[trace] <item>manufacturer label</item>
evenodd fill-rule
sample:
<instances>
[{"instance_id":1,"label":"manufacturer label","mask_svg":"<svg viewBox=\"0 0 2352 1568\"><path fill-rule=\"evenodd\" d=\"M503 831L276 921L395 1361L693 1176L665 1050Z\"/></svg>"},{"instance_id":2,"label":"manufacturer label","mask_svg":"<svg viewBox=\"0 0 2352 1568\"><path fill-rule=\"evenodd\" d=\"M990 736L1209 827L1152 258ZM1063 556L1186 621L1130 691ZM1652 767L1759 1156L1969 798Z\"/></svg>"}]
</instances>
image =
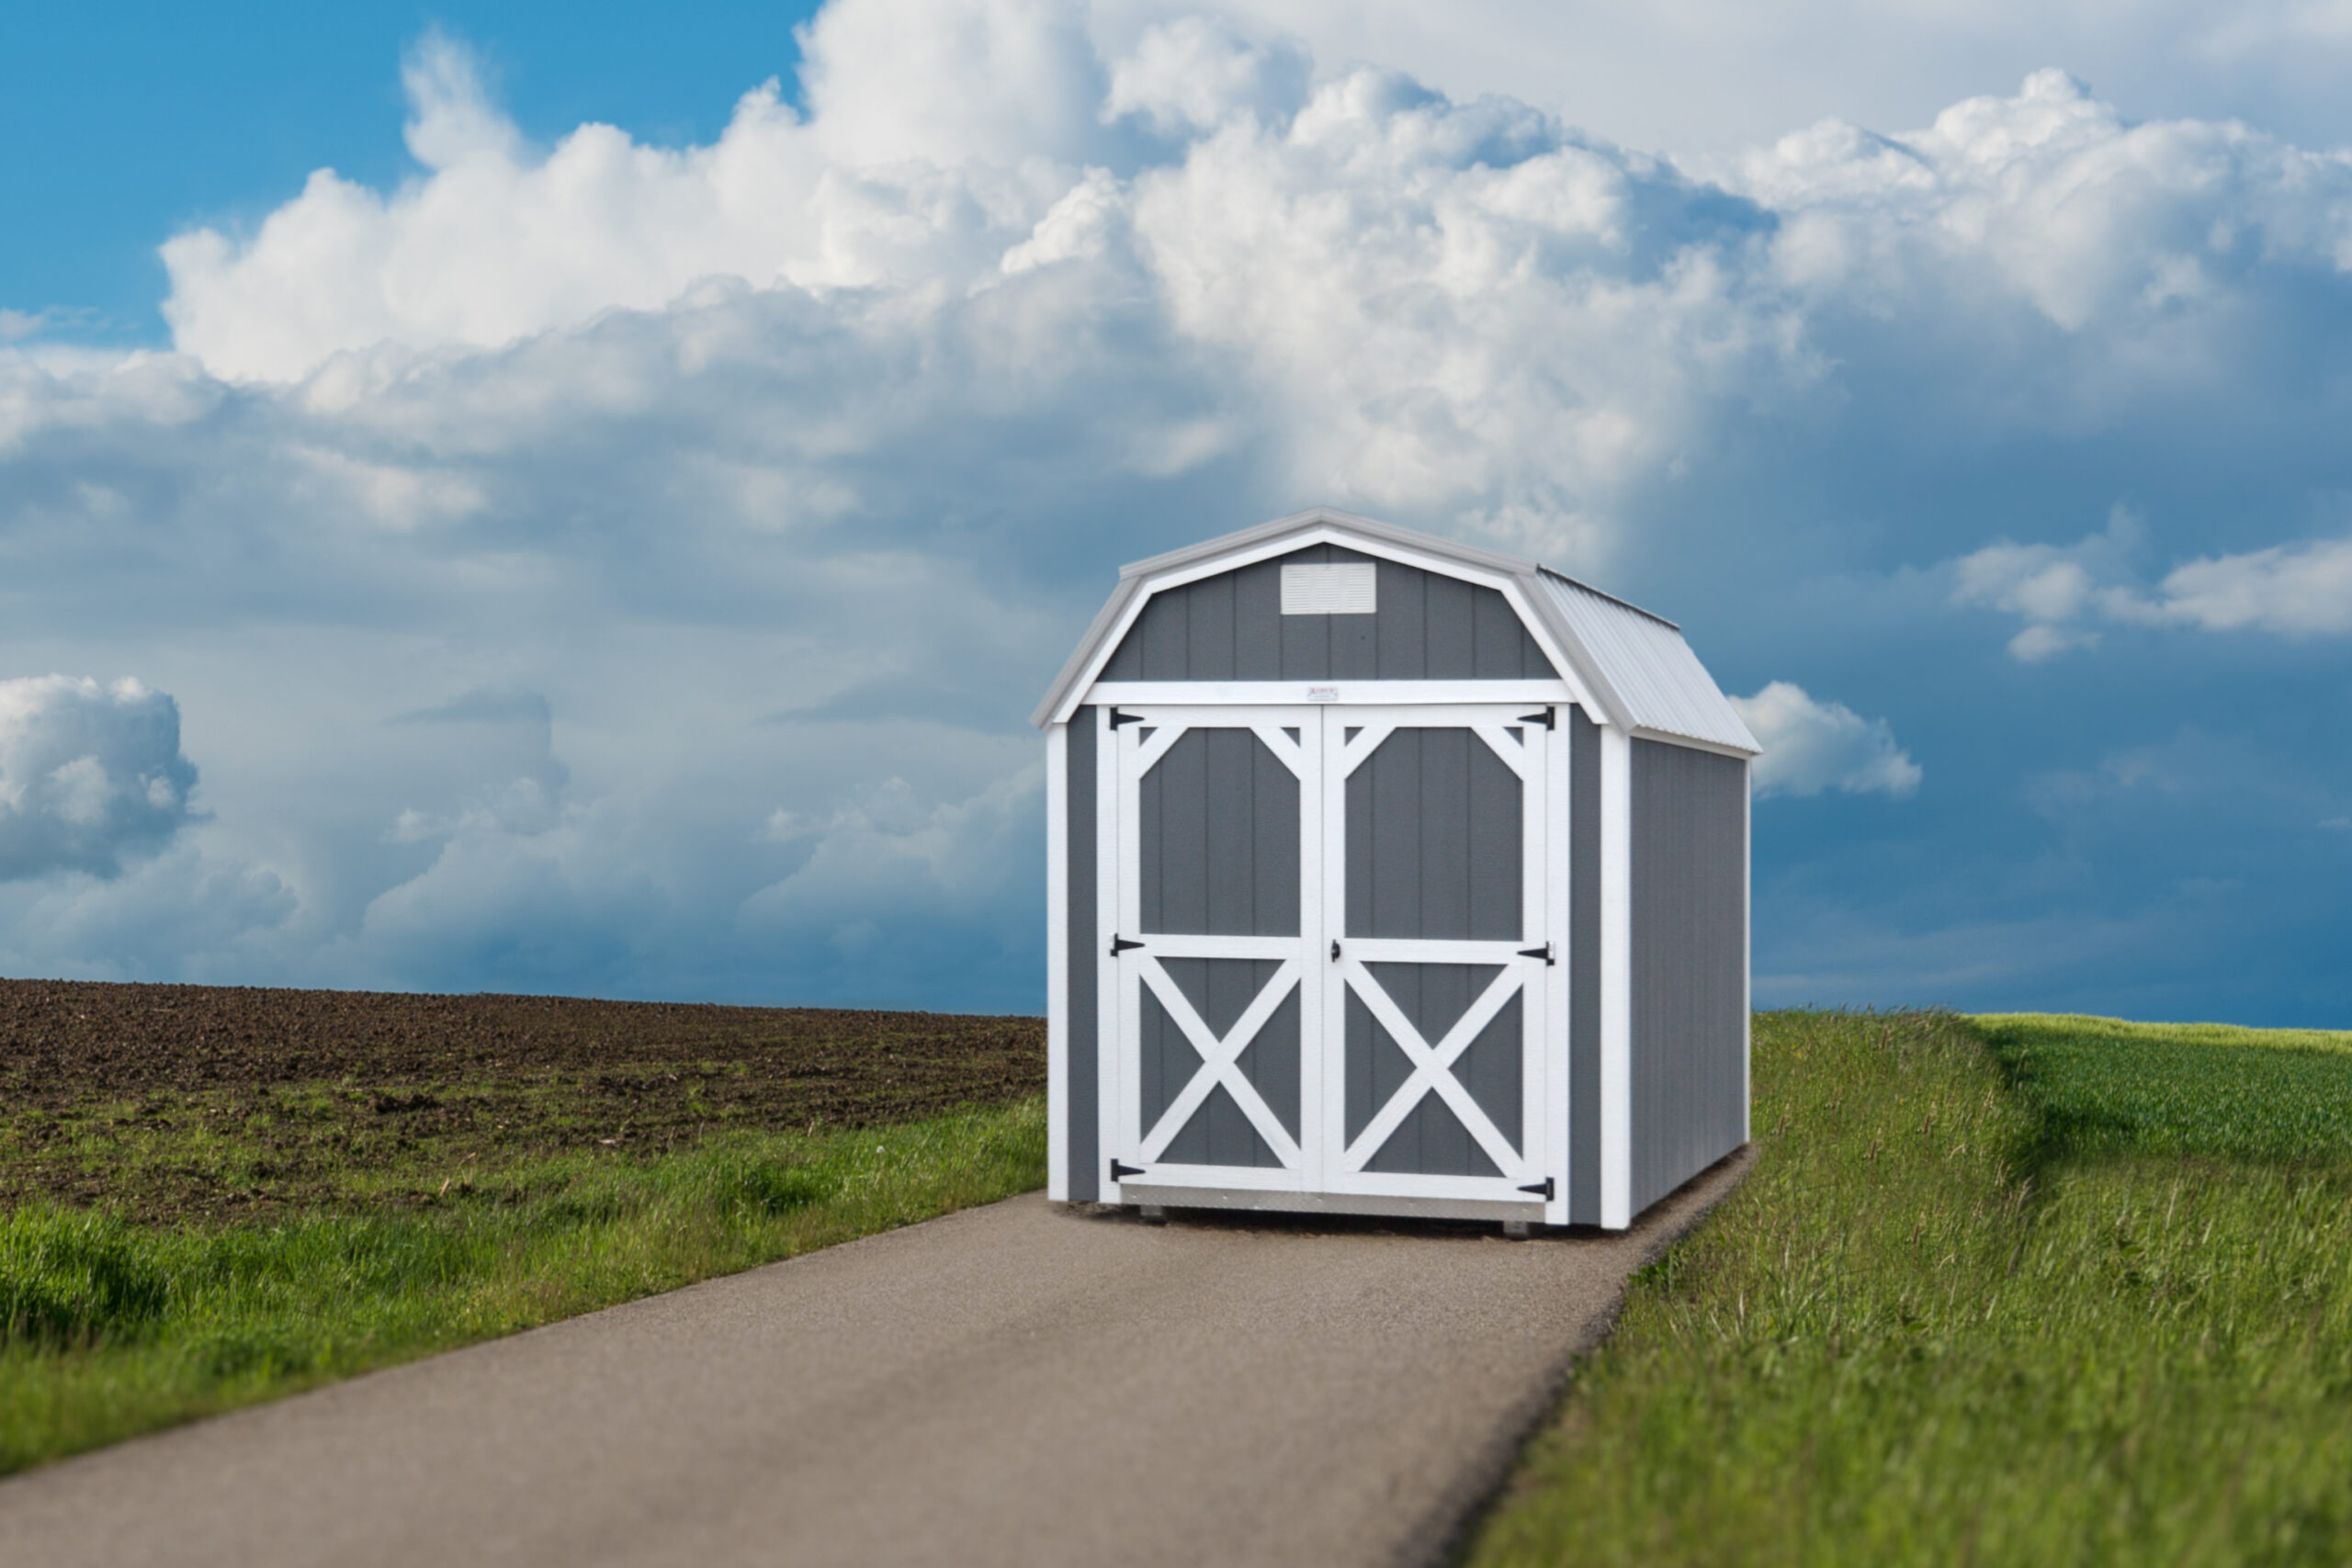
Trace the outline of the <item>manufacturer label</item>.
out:
<instances>
[{"instance_id":1,"label":"manufacturer label","mask_svg":"<svg viewBox=\"0 0 2352 1568\"><path fill-rule=\"evenodd\" d=\"M1311 703L1334 703L1340 701L1340 692L1337 686L1309 686L1307 690L1307 700Z\"/></svg>"}]
</instances>

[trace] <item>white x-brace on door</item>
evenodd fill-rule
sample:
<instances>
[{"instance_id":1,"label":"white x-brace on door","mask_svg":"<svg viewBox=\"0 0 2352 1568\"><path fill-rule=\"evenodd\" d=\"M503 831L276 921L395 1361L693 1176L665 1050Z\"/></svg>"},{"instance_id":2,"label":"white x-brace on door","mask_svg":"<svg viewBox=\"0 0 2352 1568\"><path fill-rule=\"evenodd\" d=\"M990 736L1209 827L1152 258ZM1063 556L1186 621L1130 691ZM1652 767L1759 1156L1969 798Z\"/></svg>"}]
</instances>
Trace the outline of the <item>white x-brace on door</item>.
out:
<instances>
[{"instance_id":1,"label":"white x-brace on door","mask_svg":"<svg viewBox=\"0 0 2352 1568\"><path fill-rule=\"evenodd\" d=\"M1559 940L1546 850L1557 735L1522 705L1303 707L1152 705L1114 708L1105 717L1115 766L1105 770L1105 1035L1102 1122L1110 1176L1150 1184L1528 1201L1546 1195L1557 1134L1546 1110Z\"/></svg>"}]
</instances>

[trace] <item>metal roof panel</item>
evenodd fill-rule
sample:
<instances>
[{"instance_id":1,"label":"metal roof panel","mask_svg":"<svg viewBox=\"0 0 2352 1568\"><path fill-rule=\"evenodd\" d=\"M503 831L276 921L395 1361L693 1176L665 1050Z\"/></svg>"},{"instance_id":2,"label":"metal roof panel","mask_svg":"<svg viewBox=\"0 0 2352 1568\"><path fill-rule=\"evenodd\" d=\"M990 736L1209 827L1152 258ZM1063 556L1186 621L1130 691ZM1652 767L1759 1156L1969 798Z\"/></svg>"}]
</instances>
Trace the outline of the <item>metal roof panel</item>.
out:
<instances>
[{"instance_id":1,"label":"metal roof panel","mask_svg":"<svg viewBox=\"0 0 2352 1568\"><path fill-rule=\"evenodd\" d=\"M1755 754L1762 749L1674 626L1546 569L1540 579L1576 637L1622 703L1633 726Z\"/></svg>"}]
</instances>

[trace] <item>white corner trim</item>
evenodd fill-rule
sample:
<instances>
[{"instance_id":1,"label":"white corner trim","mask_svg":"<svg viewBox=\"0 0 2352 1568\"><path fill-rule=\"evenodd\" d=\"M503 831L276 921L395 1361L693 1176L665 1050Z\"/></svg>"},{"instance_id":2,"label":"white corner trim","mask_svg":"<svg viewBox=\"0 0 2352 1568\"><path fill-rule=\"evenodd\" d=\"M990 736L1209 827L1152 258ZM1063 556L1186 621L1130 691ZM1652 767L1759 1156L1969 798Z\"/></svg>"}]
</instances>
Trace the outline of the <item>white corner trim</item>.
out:
<instances>
[{"instance_id":1,"label":"white corner trim","mask_svg":"<svg viewBox=\"0 0 2352 1568\"><path fill-rule=\"evenodd\" d=\"M1742 1016L1743 1055L1743 1143L1752 1140L1752 841L1753 766L1751 761L1743 767L1743 840L1741 866L1743 902L1743 995Z\"/></svg>"},{"instance_id":2,"label":"white corner trim","mask_svg":"<svg viewBox=\"0 0 2352 1568\"><path fill-rule=\"evenodd\" d=\"M1069 1156L1068 1133L1069 1085L1070 978L1069 965L1068 726L1057 723L1046 733L1046 792L1047 905L1048 1198L1067 1202L1069 1190Z\"/></svg>"},{"instance_id":3,"label":"white corner trim","mask_svg":"<svg viewBox=\"0 0 2352 1568\"><path fill-rule=\"evenodd\" d=\"M1109 944L1120 926L1123 870L1117 828L1120 790L1119 736L1108 727L1108 709L1094 709L1096 795L1088 829L1096 834L1095 889L1097 914L1095 928L1098 1019L1096 1035L1098 1200L1106 1202L1120 1202L1118 1185L1107 1178L1110 1158L1130 1152L1121 1112L1120 1047L1125 1002L1117 961L1109 955Z\"/></svg>"},{"instance_id":4,"label":"white corner trim","mask_svg":"<svg viewBox=\"0 0 2352 1568\"><path fill-rule=\"evenodd\" d=\"M1605 727L1600 732L1600 1224L1607 1229L1625 1229L1631 1223L1633 1146L1631 982L1631 913L1632 851L1630 739L1620 729Z\"/></svg>"},{"instance_id":5,"label":"white corner trim","mask_svg":"<svg viewBox=\"0 0 2352 1568\"><path fill-rule=\"evenodd\" d=\"M1573 874L1572 723L1560 723L1544 738L1547 752L1544 854L1546 864L1547 931L1555 942L1559 963L1547 966L1546 1025L1543 1048L1545 1060L1543 1138L1549 1170L1558 1177L1552 1199L1545 1207L1545 1222L1556 1225L1569 1223L1577 1151L1573 1148L1573 1074L1570 1044L1574 999L1572 983L1577 936L1573 926Z\"/></svg>"}]
</instances>

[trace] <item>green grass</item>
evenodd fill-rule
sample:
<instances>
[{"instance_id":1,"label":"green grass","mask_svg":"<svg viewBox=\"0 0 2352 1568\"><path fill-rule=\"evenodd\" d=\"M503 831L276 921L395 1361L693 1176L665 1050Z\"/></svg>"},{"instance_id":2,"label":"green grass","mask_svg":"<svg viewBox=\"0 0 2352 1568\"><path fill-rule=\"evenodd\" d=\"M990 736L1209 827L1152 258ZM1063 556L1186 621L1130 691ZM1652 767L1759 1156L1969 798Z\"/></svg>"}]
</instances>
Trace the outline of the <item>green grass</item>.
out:
<instances>
[{"instance_id":1,"label":"green grass","mask_svg":"<svg viewBox=\"0 0 2352 1568\"><path fill-rule=\"evenodd\" d=\"M239 1224L141 1223L119 1212L38 1202L0 1217L0 1473L175 1423L1031 1190L1044 1182L1046 1131L1042 1099L891 1127L801 1134L734 1129L710 1134L688 1149L631 1156L598 1150L463 1166L430 1186L413 1172L351 1181L363 1197Z\"/></svg>"},{"instance_id":2,"label":"green grass","mask_svg":"<svg viewBox=\"0 0 2352 1568\"><path fill-rule=\"evenodd\" d=\"M2254 1030L2218 1025L2147 1025L2074 1015L1980 1015L1975 1025L2041 1114L2046 1136L2066 1156L2181 1154L2256 1160L2352 1159L2352 1033Z\"/></svg>"},{"instance_id":3,"label":"green grass","mask_svg":"<svg viewBox=\"0 0 2352 1568\"><path fill-rule=\"evenodd\" d=\"M1615 1336L1581 1367L1566 1403L1468 1553L1476 1563L2344 1563L2352 1561L2352 1057L2344 1036L2278 1037L2066 1018L1785 1013L1758 1018L1754 1055L1758 1164L1706 1225L1635 1279Z\"/></svg>"}]
</instances>

